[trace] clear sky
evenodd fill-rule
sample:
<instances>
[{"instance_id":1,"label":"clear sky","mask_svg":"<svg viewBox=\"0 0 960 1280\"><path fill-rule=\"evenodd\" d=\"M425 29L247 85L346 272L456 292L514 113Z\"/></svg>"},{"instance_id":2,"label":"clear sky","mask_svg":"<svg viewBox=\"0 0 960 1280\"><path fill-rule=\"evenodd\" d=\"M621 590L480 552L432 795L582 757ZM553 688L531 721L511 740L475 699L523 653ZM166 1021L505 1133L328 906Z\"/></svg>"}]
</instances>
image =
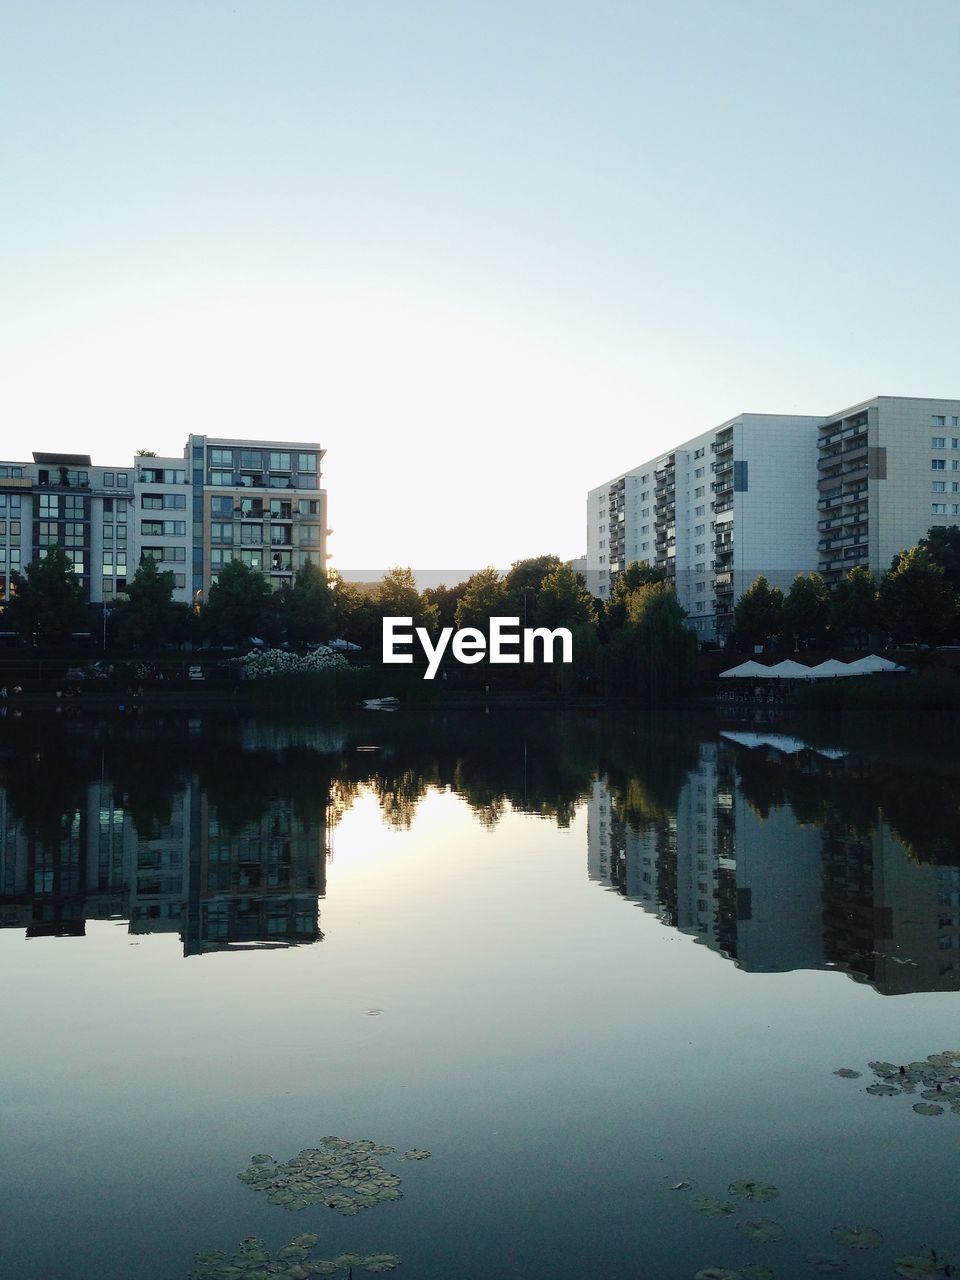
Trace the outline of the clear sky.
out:
<instances>
[{"instance_id":1,"label":"clear sky","mask_svg":"<svg viewBox=\"0 0 960 1280\"><path fill-rule=\"evenodd\" d=\"M123 461L137 446L179 454L188 432L317 440L325 446L335 566L479 566L552 550L567 558L584 551L586 488L739 411L826 413L874 394L960 396L960 5L954 0L747 0L614 3L610 0L151 0L0 0L0 456L18 459L33 449L84 449L102 464Z\"/></svg>"}]
</instances>

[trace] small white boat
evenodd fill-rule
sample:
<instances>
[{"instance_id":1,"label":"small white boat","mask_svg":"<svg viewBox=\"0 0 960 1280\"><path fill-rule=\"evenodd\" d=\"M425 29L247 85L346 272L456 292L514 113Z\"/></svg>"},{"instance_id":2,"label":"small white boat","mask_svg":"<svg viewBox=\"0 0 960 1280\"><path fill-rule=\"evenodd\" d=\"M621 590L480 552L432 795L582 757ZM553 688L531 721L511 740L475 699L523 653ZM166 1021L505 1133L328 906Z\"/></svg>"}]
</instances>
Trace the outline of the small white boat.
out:
<instances>
[{"instance_id":1,"label":"small white boat","mask_svg":"<svg viewBox=\"0 0 960 1280\"><path fill-rule=\"evenodd\" d=\"M399 698L390 697L365 699L361 702L361 706L365 709L370 710L392 711L397 709L400 705Z\"/></svg>"}]
</instances>

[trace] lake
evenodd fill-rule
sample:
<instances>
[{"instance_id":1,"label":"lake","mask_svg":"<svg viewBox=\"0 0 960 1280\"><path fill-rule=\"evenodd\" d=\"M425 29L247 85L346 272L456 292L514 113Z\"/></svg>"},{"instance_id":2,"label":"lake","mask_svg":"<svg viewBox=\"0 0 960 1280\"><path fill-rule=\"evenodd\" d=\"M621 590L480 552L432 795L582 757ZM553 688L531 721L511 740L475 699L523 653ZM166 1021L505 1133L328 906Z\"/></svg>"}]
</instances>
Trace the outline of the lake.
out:
<instances>
[{"instance_id":1,"label":"lake","mask_svg":"<svg viewBox=\"0 0 960 1280\"><path fill-rule=\"evenodd\" d=\"M506 709L379 713L287 722L237 714L24 712L0 719L0 1214L0 1271L22 1279L129 1280L367 1274L400 1258L397 1280L691 1277L736 1272L745 1280L838 1274L870 1280L895 1273L937 1275L942 1258L960 1259L956 1187L960 1168L960 751L951 726L749 724L688 715Z\"/></svg>"}]
</instances>

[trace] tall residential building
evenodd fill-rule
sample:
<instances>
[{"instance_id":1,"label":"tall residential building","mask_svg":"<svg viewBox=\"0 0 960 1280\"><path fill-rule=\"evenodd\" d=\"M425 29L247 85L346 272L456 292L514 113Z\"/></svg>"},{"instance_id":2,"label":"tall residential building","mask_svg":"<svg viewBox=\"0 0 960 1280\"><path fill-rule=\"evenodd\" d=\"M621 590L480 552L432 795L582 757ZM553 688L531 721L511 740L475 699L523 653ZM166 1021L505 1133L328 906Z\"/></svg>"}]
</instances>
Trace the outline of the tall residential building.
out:
<instances>
[{"instance_id":1,"label":"tall residential building","mask_svg":"<svg viewBox=\"0 0 960 1280\"><path fill-rule=\"evenodd\" d=\"M635 559L659 566L676 585L678 596L701 640L722 639L731 630L734 604L759 573L786 591L797 573L820 572L831 585L857 564L882 574L898 552L916 544L934 524L960 524L960 401L878 396L837 414L809 416L743 414L589 491L587 505L587 583L598 597L608 598L616 573Z\"/></svg>"},{"instance_id":2,"label":"tall residential building","mask_svg":"<svg viewBox=\"0 0 960 1280\"><path fill-rule=\"evenodd\" d=\"M320 488L322 449L318 444L190 437L183 457L138 456L125 466L94 467L88 454L34 453L32 462L0 462L0 601L10 598L11 576L55 546L62 547L72 563L90 603L109 603L122 593L144 555L150 555L174 576L174 598L185 605L203 598L224 564L235 558L264 573L274 588L286 581L306 562L326 567L327 512L325 491Z\"/></svg>"},{"instance_id":3,"label":"tall residential building","mask_svg":"<svg viewBox=\"0 0 960 1280\"><path fill-rule=\"evenodd\" d=\"M662 569L675 587L698 635L705 640L722 637L731 628L734 602L761 571L773 584L787 588L797 573L815 568L817 555L816 474L818 417L748 414L744 413L588 492L587 585L601 598L609 597L614 575L632 561L645 561Z\"/></svg>"},{"instance_id":4,"label":"tall residential building","mask_svg":"<svg viewBox=\"0 0 960 1280\"><path fill-rule=\"evenodd\" d=\"M880 396L822 419L818 434L818 492L819 572L832 584L854 567L862 564L878 575L886 570L897 553L916 544L932 526L960 523L960 401Z\"/></svg>"}]
</instances>

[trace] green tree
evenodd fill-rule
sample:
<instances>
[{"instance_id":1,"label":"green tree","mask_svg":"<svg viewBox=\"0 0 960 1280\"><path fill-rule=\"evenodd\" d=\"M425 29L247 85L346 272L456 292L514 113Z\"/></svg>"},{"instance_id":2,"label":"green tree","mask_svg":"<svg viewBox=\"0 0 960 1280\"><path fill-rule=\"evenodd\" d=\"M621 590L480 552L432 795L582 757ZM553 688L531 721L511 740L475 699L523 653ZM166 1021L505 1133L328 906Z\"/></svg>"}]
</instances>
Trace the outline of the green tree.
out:
<instances>
[{"instance_id":1,"label":"green tree","mask_svg":"<svg viewBox=\"0 0 960 1280\"><path fill-rule=\"evenodd\" d=\"M381 638L381 616L374 591L366 589L366 585L338 580L333 587L333 601L335 612L334 637L345 639L366 649L379 646Z\"/></svg>"},{"instance_id":2,"label":"green tree","mask_svg":"<svg viewBox=\"0 0 960 1280\"><path fill-rule=\"evenodd\" d=\"M575 627L582 625L593 626L596 621L596 609L593 599L577 573L564 564L559 563L543 578L536 602L536 624L553 629L560 626Z\"/></svg>"},{"instance_id":3,"label":"green tree","mask_svg":"<svg viewBox=\"0 0 960 1280\"><path fill-rule=\"evenodd\" d=\"M782 633L787 641L795 640L816 647L825 643L829 624L831 603L828 589L822 578L817 574L813 573L809 575L797 574L783 602L781 614Z\"/></svg>"},{"instance_id":4,"label":"green tree","mask_svg":"<svg viewBox=\"0 0 960 1280\"><path fill-rule=\"evenodd\" d=\"M456 627L456 610L465 588L464 582L451 587L443 585L432 588L426 588L422 594L425 605L436 607L437 615L437 626L441 629L445 627Z\"/></svg>"},{"instance_id":5,"label":"green tree","mask_svg":"<svg viewBox=\"0 0 960 1280\"><path fill-rule=\"evenodd\" d=\"M437 609L425 601L418 589L412 569L408 567L395 567L386 574L379 585L375 599L380 616L408 616L412 618L414 627L424 626L432 631L436 629Z\"/></svg>"},{"instance_id":6,"label":"green tree","mask_svg":"<svg viewBox=\"0 0 960 1280\"><path fill-rule=\"evenodd\" d=\"M536 606L536 601L545 578L561 565L560 559L554 555L545 555L514 562L504 578L504 586L508 599L507 615L519 617L522 622L533 618Z\"/></svg>"},{"instance_id":7,"label":"green tree","mask_svg":"<svg viewBox=\"0 0 960 1280\"><path fill-rule=\"evenodd\" d=\"M25 640L35 639L42 646L59 646L68 641L74 632L88 629L89 621L81 579L74 570L72 562L60 547L50 547L42 558L28 565L23 575L15 572L11 575L12 596L5 610L5 623L11 629L18 631Z\"/></svg>"},{"instance_id":8,"label":"green tree","mask_svg":"<svg viewBox=\"0 0 960 1280\"><path fill-rule=\"evenodd\" d=\"M864 566L856 566L836 585L831 600L831 630L836 638L841 641L852 635L857 646L862 647L870 633L876 630L879 624L877 585L873 573Z\"/></svg>"},{"instance_id":9,"label":"green tree","mask_svg":"<svg viewBox=\"0 0 960 1280\"><path fill-rule=\"evenodd\" d=\"M734 610L734 636L738 645L748 648L767 643L781 632L782 626L783 595L779 588L771 588L765 576L760 574L738 600Z\"/></svg>"},{"instance_id":10,"label":"green tree","mask_svg":"<svg viewBox=\"0 0 960 1280\"><path fill-rule=\"evenodd\" d=\"M697 644L695 636L686 626L686 614L680 605L673 587L665 582L647 582L634 589L628 597L626 621L611 635L610 656L613 689L652 701L661 701L679 696L689 687L695 671Z\"/></svg>"},{"instance_id":11,"label":"green tree","mask_svg":"<svg viewBox=\"0 0 960 1280\"><path fill-rule=\"evenodd\" d=\"M957 617L957 601L941 566L933 562L927 549L917 546L898 554L879 585L879 602L881 622L895 642L937 644L950 634Z\"/></svg>"},{"instance_id":12,"label":"green tree","mask_svg":"<svg viewBox=\"0 0 960 1280\"><path fill-rule=\"evenodd\" d=\"M175 633L182 611L173 601L174 577L172 572L160 570L152 555L143 558L125 592L127 599L119 602L114 608L111 620L111 628L121 645L137 648L168 643Z\"/></svg>"},{"instance_id":13,"label":"green tree","mask_svg":"<svg viewBox=\"0 0 960 1280\"><path fill-rule=\"evenodd\" d=\"M955 595L960 595L960 524L950 526L935 526L930 528L925 538L921 539L918 546L928 552L931 562L943 569L945 578Z\"/></svg>"},{"instance_id":14,"label":"green tree","mask_svg":"<svg viewBox=\"0 0 960 1280\"><path fill-rule=\"evenodd\" d=\"M606 601L605 608L607 628L611 632L624 624L627 618L629 601L633 593L641 586L666 582L666 574L660 569L652 566L646 561L632 561L615 577L610 598Z\"/></svg>"},{"instance_id":15,"label":"green tree","mask_svg":"<svg viewBox=\"0 0 960 1280\"><path fill-rule=\"evenodd\" d=\"M239 643L253 636L274 640L278 633L278 613L273 593L263 574L238 560L231 560L220 570L217 582L211 586L201 615L206 634L212 639L221 643Z\"/></svg>"},{"instance_id":16,"label":"green tree","mask_svg":"<svg viewBox=\"0 0 960 1280\"><path fill-rule=\"evenodd\" d=\"M463 594L456 608L456 623L458 628L474 627L488 634L489 619L494 616L519 616L510 612L509 601L503 580L496 569L488 567L472 575L464 585Z\"/></svg>"},{"instance_id":17,"label":"green tree","mask_svg":"<svg viewBox=\"0 0 960 1280\"><path fill-rule=\"evenodd\" d=\"M277 602L284 631L291 642L321 642L334 638L334 630L337 617L334 596L324 570L311 561L301 566L290 583L285 583L278 593Z\"/></svg>"}]
</instances>

